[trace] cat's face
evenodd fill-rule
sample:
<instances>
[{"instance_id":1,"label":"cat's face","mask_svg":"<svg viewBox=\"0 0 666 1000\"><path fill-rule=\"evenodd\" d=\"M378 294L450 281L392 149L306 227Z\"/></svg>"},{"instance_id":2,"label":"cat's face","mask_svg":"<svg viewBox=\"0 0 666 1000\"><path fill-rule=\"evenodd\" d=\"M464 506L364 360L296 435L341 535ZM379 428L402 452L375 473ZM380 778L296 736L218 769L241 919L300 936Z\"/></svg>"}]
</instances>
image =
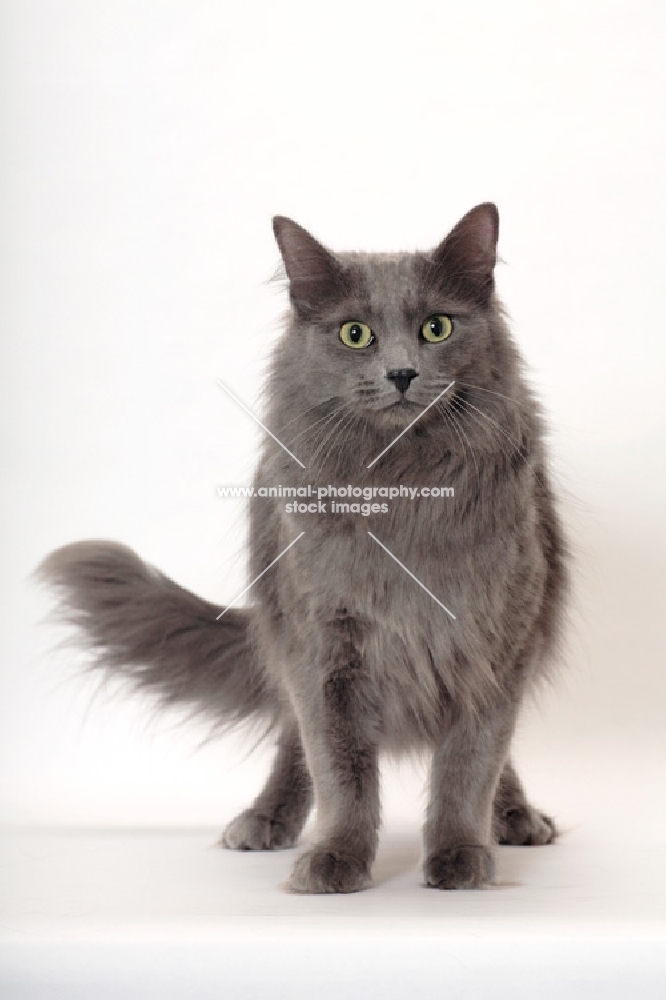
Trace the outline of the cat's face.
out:
<instances>
[{"instance_id":1,"label":"cat's face","mask_svg":"<svg viewBox=\"0 0 666 1000\"><path fill-rule=\"evenodd\" d=\"M293 221L278 217L273 224L290 282L293 318L281 355L290 372L290 390L300 407L311 409L330 401L382 427L404 427L456 381L480 383L490 380L493 350L490 318L495 315L492 294L498 224L496 208L483 204L470 212L432 254L332 254ZM442 395L441 407L455 397L453 392Z\"/></svg>"}]
</instances>

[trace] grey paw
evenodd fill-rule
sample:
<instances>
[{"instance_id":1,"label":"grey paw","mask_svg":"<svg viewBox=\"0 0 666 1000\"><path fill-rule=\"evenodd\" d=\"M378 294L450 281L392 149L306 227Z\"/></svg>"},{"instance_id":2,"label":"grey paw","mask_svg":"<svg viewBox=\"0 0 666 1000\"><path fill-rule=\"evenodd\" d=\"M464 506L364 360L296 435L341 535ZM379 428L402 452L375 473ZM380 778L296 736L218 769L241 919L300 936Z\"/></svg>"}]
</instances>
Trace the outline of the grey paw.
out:
<instances>
[{"instance_id":1,"label":"grey paw","mask_svg":"<svg viewBox=\"0 0 666 1000\"><path fill-rule=\"evenodd\" d=\"M554 820L530 806L519 806L508 809L496 818L495 829L495 838L499 844L519 846L533 846L549 844L555 840L558 832Z\"/></svg>"},{"instance_id":2,"label":"grey paw","mask_svg":"<svg viewBox=\"0 0 666 1000\"><path fill-rule=\"evenodd\" d=\"M455 847L443 849L432 855L426 861L424 866L425 886L438 889L467 889L480 887L492 881L494 870L493 856L489 848L477 845L462 845Z\"/></svg>"},{"instance_id":3,"label":"grey paw","mask_svg":"<svg viewBox=\"0 0 666 1000\"><path fill-rule=\"evenodd\" d=\"M297 893L348 893L360 891L369 887L371 882L366 866L357 858L334 849L328 850L324 847L316 847L301 855L297 860L287 885L288 890Z\"/></svg>"},{"instance_id":4,"label":"grey paw","mask_svg":"<svg viewBox=\"0 0 666 1000\"><path fill-rule=\"evenodd\" d=\"M270 815L259 812L249 808L235 818L226 828L220 839L220 845L226 848L238 850L263 851L289 848L295 845L298 833L288 829L283 823L273 819Z\"/></svg>"}]
</instances>

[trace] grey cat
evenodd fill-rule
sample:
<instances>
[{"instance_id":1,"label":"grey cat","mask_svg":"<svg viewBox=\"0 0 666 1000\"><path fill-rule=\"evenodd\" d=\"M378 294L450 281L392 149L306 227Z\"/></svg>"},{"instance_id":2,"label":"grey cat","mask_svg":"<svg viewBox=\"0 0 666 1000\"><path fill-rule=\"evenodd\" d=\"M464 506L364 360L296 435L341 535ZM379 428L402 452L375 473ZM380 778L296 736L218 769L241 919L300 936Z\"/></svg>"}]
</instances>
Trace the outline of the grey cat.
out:
<instances>
[{"instance_id":1,"label":"grey cat","mask_svg":"<svg viewBox=\"0 0 666 1000\"><path fill-rule=\"evenodd\" d=\"M284 499L255 496L251 502L250 567L252 606L221 609L184 590L120 544L84 541L56 550L40 566L41 577L58 589L62 616L79 627L97 665L160 695L166 703L194 705L221 726L256 719L277 737L277 754L268 782L251 807L230 823L221 841L229 849L266 850L294 846L314 803L317 812L314 844L297 858L288 887L299 893L352 892L369 887L380 822L379 753L432 752L429 802L424 830L424 884L444 889L480 887L493 879L492 843L545 844L557 835L554 822L529 804L508 756L520 701L546 670L558 635L566 586L566 553L548 476L540 411L521 374L521 362L493 288L499 213L488 202L471 210L434 251L425 254L333 254L293 221L277 216L273 226L288 278L291 308L287 329L274 351L267 387L266 425L278 441L266 436L254 485L453 486L455 498L400 497L364 516L351 511L287 512Z\"/></svg>"}]
</instances>

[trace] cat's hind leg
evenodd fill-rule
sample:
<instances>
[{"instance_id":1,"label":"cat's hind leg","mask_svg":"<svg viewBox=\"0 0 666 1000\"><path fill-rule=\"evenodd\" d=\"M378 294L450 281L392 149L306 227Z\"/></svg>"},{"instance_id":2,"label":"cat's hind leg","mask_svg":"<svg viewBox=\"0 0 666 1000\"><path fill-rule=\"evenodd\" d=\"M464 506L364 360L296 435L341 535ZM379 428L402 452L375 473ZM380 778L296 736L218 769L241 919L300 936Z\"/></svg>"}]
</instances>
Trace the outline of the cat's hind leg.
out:
<instances>
[{"instance_id":1,"label":"cat's hind leg","mask_svg":"<svg viewBox=\"0 0 666 1000\"><path fill-rule=\"evenodd\" d=\"M529 804L521 783L511 762L507 761L502 772L495 796L493 808L493 838L496 843L507 845L532 846L548 844L554 841L558 833L557 827L551 818Z\"/></svg>"},{"instance_id":2,"label":"cat's hind leg","mask_svg":"<svg viewBox=\"0 0 666 1000\"><path fill-rule=\"evenodd\" d=\"M220 846L238 850L273 850L293 847L297 841L311 809L313 796L311 779L305 760L297 726L293 723L284 728L279 741L277 752L269 778L264 788L251 807L240 814L227 826L220 840Z\"/></svg>"}]
</instances>

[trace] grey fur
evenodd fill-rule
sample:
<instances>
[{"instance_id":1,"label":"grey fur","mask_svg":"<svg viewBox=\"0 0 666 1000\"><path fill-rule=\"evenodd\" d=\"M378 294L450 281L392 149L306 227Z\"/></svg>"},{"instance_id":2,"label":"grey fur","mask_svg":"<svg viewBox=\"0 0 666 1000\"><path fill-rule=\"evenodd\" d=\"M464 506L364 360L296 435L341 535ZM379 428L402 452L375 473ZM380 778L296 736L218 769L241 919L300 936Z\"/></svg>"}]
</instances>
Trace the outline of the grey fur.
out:
<instances>
[{"instance_id":1,"label":"grey fur","mask_svg":"<svg viewBox=\"0 0 666 1000\"><path fill-rule=\"evenodd\" d=\"M51 553L38 567L37 577L53 586L60 596L59 617L77 628L79 636L94 655L94 666L130 679L136 687L154 693L165 706L187 704L223 728L253 717L267 730L272 728L279 714L276 694L260 665L249 640L248 613L245 609L229 609L220 621L215 620L222 609L195 596L140 559L132 550L115 542L90 540L73 543Z\"/></svg>"},{"instance_id":2,"label":"grey fur","mask_svg":"<svg viewBox=\"0 0 666 1000\"><path fill-rule=\"evenodd\" d=\"M508 756L517 712L526 692L545 674L558 634L566 582L564 545L548 478L541 419L494 291L498 211L488 203L474 208L431 254L332 254L292 220L276 218L273 225L289 280L292 308L285 334L274 351L267 389L267 426L308 466L305 472L268 436L265 441L254 485L454 485L455 500L392 500L387 512L368 515L286 513L284 499L252 498L249 571L253 579L303 530L306 534L253 586L253 606L215 620L218 609L187 593L122 547L106 543L81 543L61 549L44 562L41 574L61 589L66 617L81 627L102 668L125 674L170 702L192 702L222 723L256 717L279 732L277 759L265 790L224 832L222 844L238 849L272 849L295 844L314 800L317 811L316 841L296 862L289 886L296 892L352 892L369 886L380 821L378 754L429 751L433 759L425 829L425 884L440 889L485 885L493 876L492 842L545 844L556 836L553 822L529 805ZM443 312L454 317L453 335L442 344L425 343L418 334L426 317ZM349 319L367 323L377 338L367 349L351 350L337 336L341 324ZM367 465L454 379L456 385L372 466ZM456 616L451 619L370 537L369 530ZM418 373L403 396L385 373L407 367Z\"/></svg>"}]
</instances>

